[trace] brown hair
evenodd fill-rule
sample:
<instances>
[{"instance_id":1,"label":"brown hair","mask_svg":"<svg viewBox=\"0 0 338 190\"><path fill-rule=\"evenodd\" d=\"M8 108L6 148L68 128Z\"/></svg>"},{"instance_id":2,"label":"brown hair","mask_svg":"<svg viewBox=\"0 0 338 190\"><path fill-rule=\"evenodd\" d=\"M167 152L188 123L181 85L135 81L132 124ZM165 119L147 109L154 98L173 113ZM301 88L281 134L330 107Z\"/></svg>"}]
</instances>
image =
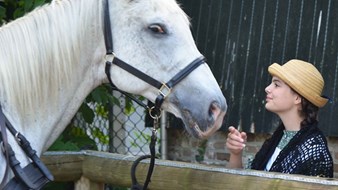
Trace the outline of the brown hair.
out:
<instances>
[{"instance_id":1,"label":"brown hair","mask_svg":"<svg viewBox=\"0 0 338 190\"><path fill-rule=\"evenodd\" d=\"M318 112L319 108L306 99L302 97L301 105L302 107L302 114L304 114L305 118L301 123L301 128L310 124L312 124L316 122L318 122Z\"/></svg>"}]
</instances>

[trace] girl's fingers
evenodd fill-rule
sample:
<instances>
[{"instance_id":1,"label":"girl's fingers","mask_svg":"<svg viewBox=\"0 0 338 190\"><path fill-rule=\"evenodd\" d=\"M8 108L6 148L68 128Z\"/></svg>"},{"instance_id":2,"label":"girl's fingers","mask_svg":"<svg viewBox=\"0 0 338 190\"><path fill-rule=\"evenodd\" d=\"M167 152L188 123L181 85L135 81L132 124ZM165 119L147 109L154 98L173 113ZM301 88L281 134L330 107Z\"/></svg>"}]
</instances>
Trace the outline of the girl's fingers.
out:
<instances>
[{"instance_id":1,"label":"girl's fingers","mask_svg":"<svg viewBox=\"0 0 338 190\"><path fill-rule=\"evenodd\" d=\"M245 146L245 142L247 137L245 132L240 132L235 128L232 126L230 126L229 129L228 137L226 141L226 146L230 151L234 152L238 152L242 150Z\"/></svg>"},{"instance_id":2,"label":"girl's fingers","mask_svg":"<svg viewBox=\"0 0 338 190\"><path fill-rule=\"evenodd\" d=\"M246 142L247 138L247 134L245 132L241 132L240 134L243 140Z\"/></svg>"}]
</instances>

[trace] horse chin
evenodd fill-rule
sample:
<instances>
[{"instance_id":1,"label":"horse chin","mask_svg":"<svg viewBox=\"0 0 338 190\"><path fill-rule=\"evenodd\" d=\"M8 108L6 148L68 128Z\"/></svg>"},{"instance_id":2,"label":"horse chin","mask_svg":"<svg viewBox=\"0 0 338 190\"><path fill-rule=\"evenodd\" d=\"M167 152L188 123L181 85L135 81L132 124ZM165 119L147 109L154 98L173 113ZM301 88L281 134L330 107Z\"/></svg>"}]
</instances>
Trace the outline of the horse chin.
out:
<instances>
[{"instance_id":1,"label":"horse chin","mask_svg":"<svg viewBox=\"0 0 338 190\"><path fill-rule=\"evenodd\" d=\"M202 131L200 127L196 124L193 126L189 126L190 130L187 130L190 134L196 138L201 139L206 139L213 135L221 126L222 125L216 125L208 127L205 131Z\"/></svg>"},{"instance_id":2,"label":"horse chin","mask_svg":"<svg viewBox=\"0 0 338 190\"><path fill-rule=\"evenodd\" d=\"M216 127L209 127L206 131L202 131L198 125L195 125L193 128L193 133L191 134L195 135L193 136L199 139L206 139L208 138L213 134L220 128Z\"/></svg>"},{"instance_id":3,"label":"horse chin","mask_svg":"<svg viewBox=\"0 0 338 190\"><path fill-rule=\"evenodd\" d=\"M206 127L205 126L205 130L202 130L198 123L193 121L190 114L188 114L189 116L187 117L187 114L185 114L186 118L189 118L187 124L185 121L185 127L188 133L194 137L198 139L206 139L213 135L221 126L223 121L224 115L225 117L225 112L222 112L221 114L216 117L214 117L214 122L210 125Z\"/></svg>"}]
</instances>

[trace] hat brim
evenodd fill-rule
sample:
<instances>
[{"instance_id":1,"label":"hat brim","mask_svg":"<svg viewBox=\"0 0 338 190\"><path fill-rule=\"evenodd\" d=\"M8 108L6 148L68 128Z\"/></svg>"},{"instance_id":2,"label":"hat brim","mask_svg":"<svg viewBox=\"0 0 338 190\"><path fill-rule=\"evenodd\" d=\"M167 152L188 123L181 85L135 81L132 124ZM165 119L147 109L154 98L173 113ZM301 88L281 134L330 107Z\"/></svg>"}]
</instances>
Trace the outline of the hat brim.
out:
<instances>
[{"instance_id":1,"label":"hat brim","mask_svg":"<svg viewBox=\"0 0 338 190\"><path fill-rule=\"evenodd\" d=\"M319 107L323 107L328 101L328 99L317 95L314 95L310 93L304 93L307 92L306 87L302 84L300 84L296 78L292 75L289 74L289 72L285 71L285 69L277 63L273 63L275 64L270 65L268 69L268 72L273 76L275 76L279 78L284 82L290 86L291 88L302 96L315 105Z\"/></svg>"}]
</instances>

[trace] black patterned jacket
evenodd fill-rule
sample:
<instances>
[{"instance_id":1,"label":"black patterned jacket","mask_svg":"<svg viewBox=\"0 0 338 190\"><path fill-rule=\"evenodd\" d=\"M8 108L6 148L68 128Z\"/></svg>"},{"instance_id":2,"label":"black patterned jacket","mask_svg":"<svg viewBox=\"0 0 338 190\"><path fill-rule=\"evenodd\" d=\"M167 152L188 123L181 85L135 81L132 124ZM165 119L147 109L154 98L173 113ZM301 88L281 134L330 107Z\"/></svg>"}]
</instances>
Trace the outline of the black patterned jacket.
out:
<instances>
[{"instance_id":1,"label":"black patterned jacket","mask_svg":"<svg viewBox=\"0 0 338 190\"><path fill-rule=\"evenodd\" d=\"M293 174L299 174L313 176L329 177L333 177L333 161L330 153L328 148L326 138L317 126L317 123L304 127L298 132L296 134L284 148L280 153L272 165L269 171L278 172ZM279 126L273 134L271 138L267 139L259 151L256 155L251 165L252 169L260 170L264 170L266 165L268 162L283 135L284 126Z\"/></svg>"}]
</instances>

